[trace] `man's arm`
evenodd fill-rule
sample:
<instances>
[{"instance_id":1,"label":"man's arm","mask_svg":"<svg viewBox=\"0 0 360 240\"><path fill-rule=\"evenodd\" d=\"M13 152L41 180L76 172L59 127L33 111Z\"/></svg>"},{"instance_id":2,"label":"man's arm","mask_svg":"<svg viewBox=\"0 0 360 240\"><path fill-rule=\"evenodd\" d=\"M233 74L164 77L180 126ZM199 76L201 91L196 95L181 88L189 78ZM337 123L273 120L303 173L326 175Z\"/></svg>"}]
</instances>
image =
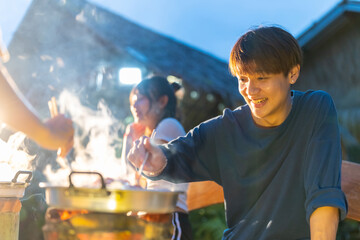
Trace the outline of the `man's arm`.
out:
<instances>
[{"instance_id":1,"label":"man's arm","mask_svg":"<svg viewBox=\"0 0 360 240\"><path fill-rule=\"evenodd\" d=\"M335 240L339 221L339 209L334 207L319 207L314 211L310 217L310 224L311 240Z\"/></svg>"}]
</instances>

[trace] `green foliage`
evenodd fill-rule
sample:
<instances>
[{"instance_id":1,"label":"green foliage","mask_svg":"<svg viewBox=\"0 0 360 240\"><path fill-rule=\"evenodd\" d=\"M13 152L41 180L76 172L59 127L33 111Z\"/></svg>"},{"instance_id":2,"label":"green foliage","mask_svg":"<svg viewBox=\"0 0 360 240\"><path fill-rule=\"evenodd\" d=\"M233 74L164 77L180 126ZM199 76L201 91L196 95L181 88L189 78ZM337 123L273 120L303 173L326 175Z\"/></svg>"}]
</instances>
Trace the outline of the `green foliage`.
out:
<instances>
[{"instance_id":1,"label":"green foliage","mask_svg":"<svg viewBox=\"0 0 360 240\"><path fill-rule=\"evenodd\" d=\"M360 163L360 145L356 145L348 147L346 149L348 157L348 159L347 160L352 162L359 163Z\"/></svg>"},{"instance_id":2,"label":"green foliage","mask_svg":"<svg viewBox=\"0 0 360 240\"><path fill-rule=\"evenodd\" d=\"M217 204L208 207L196 210L190 212L189 217L193 230L194 240L218 240L222 238L223 232L226 228L225 213L224 208L224 204Z\"/></svg>"},{"instance_id":3,"label":"green foliage","mask_svg":"<svg viewBox=\"0 0 360 240\"><path fill-rule=\"evenodd\" d=\"M45 214L47 207L44 197L40 194L34 194L27 198L21 199L22 207L20 213L19 239L20 240L42 240L43 238L42 227L45 223Z\"/></svg>"},{"instance_id":4,"label":"green foliage","mask_svg":"<svg viewBox=\"0 0 360 240\"><path fill-rule=\"evenodd\" d=\"M194 240L218 240L222 238L223 231L226 229L226 225L224 207L223 203L211 206L193 211L191 211L189 215L193 230ZM336 240L360 240L360 222L355 221L353 220L347 219L339 223L339 225Z\"/></svg>"},{"instance_id":5,"label":"green foliage","mask_svg":"<svg viewBox=\"0 0 360 240\"><path fill-rule=\"evenodd\" d=\"M337 240L356 240L360 239L360 222L355 221L353 220L347 219L341 222L340 222L337 234Z\"/></svg>"}]
</instances>

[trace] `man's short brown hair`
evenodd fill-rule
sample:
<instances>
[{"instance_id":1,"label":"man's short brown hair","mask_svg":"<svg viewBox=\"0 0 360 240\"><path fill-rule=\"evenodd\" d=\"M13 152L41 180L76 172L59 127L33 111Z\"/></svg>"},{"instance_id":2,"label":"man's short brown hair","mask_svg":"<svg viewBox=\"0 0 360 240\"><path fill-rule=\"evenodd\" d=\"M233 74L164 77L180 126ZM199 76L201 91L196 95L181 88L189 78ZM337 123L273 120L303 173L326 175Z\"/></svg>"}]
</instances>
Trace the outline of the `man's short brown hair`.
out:
<instances>
[{"instance_id":1,"label":"man's short brown hair","mask_svg":"<svg viewBox=\"0 0 360 240\"><path fill-rule=\"evenodd\" d=\"M229 67L232 75L237 76L242 74L265 73L275 73L273 74L284 73L286 76L292 68L297 65L301 65L302 61L302 51L296 39L291 34L279 27L273 26L267 27L260 27L250 30L240 37L234 46L230 54Z\"/></svg>"}]
</instances>

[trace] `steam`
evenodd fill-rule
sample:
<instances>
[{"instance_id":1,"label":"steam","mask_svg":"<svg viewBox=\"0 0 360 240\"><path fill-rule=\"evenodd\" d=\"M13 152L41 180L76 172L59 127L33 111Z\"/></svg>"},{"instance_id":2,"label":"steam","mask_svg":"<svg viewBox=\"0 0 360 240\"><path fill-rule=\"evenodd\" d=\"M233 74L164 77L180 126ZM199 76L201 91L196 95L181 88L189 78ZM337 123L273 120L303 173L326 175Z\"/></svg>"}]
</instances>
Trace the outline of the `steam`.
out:
<instances>
[{"instance_id":1,"label":"steam","mask_svg":"<svg viewBox=\"0 0 360 240\"><path fill-rule=\"evenodd\" d=\"M8 182L12 180L16 173L20 170L27 170L32 171L31 162L35 157L28 154L25 151L19 150L20 147L23 143L26 136L22 132L17 132L9 137L8 141L6 142L0 139L0 181L4 181ZM18 181L24 181L20 176Z\"/></svg>"},{"instance_id":2,"label":"steam","mask_svg":"<svg viewBox=\"0 0 360 240\"><path fill-rule=\"evenodd\" d=\"M122 123L112 115L110 111L103 101L99 102L96 110L91 109L82 105L78 97L66 90L60 94L59 98L60 112L69 115L73 122L75 130L74 143L74 157L71 159L58 159L59 164L63 167L54 173L48 166L44 172L50 182L60 185L68 184L68 177L71 171L81 171L100 172L105 178L122 179L126 179L126 166L123 166L118 155L117 157L116 150L120 148L123 140L118 137L119 130L124 127ZM90 176L83 180L85 183L79 183L82 185L90 185L100 177L94 175L92 179L88 180Z\"/></svg>"}]
</instances>

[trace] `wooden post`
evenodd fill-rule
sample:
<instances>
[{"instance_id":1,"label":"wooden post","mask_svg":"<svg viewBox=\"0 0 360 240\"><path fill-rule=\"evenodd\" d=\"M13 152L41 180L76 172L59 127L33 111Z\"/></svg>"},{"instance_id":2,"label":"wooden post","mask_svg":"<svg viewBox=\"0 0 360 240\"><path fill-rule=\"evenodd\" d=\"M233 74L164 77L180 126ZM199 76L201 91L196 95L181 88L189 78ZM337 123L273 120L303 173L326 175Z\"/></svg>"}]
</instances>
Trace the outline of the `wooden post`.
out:
<instances>
[{"instance_id":1,"label":"wooden post","mask_svg":"<svg viewBox=\"0 0 360 240\"><path fill-rule=\"evenodd\" d=\"M355 220L360 221L360 164L355 163L343 160L342 163L342 190L344 191L347 198L349 211L348 212L347 218Z\"/></svg>"},{"instance_id":2,"label":"wooden post","mask_svg":"<svg viewBox=\"0 0 360 240\"><path fill-rule=\"evenodd\" d=\"M212 181L204 181L202 182L193 182L189 184L187 200L188 206L189 211L201 208L215 204L224 202L223 189L221 186L216 183Z\"/></svg>"}]
</instances>

